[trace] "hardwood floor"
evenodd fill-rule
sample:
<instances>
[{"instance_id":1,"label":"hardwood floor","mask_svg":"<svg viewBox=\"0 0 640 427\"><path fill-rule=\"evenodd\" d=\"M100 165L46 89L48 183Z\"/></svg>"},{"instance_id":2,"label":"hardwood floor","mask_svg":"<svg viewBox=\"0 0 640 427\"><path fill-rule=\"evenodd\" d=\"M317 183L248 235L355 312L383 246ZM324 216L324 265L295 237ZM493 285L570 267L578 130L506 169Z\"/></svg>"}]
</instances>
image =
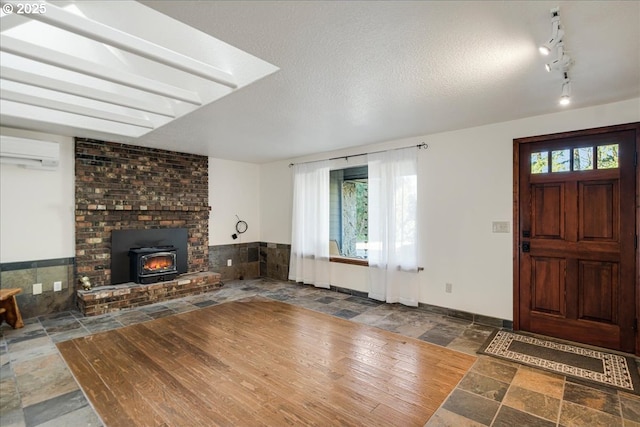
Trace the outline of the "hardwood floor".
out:
<instances>
[{"instance_id":1,"label":"hardwood floor","mask_svg":"<svg viewBox=\"0 0 640 427\"><path fill-rule=\"evenodd\" d=\"M477 358L471 356L376 328L260 297L213 305L203 309L59 343L58 348L95 408L107 426L195 426L368 425L422 426L444 401Z\"/></svg>"}]
</instances>

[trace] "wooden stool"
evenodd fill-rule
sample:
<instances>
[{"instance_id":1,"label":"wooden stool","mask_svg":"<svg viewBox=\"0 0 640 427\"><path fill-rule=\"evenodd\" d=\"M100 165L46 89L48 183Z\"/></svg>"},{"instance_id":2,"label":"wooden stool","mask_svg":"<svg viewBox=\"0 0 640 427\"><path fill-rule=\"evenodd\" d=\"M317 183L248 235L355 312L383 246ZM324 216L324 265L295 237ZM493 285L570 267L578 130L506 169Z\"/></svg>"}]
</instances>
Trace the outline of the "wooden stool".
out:
<instances>
[{"instance_id":1,"label":"wooden stool","mask_svg":"<svg viewBox=\"0 0 640 427\"><path fill-rule=\"evenodd\" d=\"M19 294L22 290L19 288L12 288L10 289L0 289L0 324L2 320L4 320L15 329L24 327L23 320L16 301L15 295Z\"/></svg>"}]
</instances>

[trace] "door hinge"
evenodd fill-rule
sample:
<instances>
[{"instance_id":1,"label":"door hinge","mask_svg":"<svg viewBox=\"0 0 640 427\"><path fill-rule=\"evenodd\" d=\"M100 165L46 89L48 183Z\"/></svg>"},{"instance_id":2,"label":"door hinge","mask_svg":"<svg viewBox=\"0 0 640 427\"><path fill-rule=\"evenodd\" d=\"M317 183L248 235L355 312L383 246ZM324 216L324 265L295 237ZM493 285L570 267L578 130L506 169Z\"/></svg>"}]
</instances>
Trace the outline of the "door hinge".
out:
<instances>
[{"instance_id":1,"label":"door hinge","mask_svg":"<svg viewBox=\"0 0 640 427\"><path fill-rule=\"evenodd\" d=\"M638 164L638 153L636 150L635 154L635 158L634 163L636 167Z\"/></svg>"},{"instance_id":2,"label":"door hinge","mask_svg":"<svg viewBox=\"0 0 640 427\"><path fill-rule=\"evenodd\" d=\"M637 318L635 318L633 324L633 330L636 331L637 331L638 327L638 325L637 327L638 323Z\"/></svg>"}]
</instances>

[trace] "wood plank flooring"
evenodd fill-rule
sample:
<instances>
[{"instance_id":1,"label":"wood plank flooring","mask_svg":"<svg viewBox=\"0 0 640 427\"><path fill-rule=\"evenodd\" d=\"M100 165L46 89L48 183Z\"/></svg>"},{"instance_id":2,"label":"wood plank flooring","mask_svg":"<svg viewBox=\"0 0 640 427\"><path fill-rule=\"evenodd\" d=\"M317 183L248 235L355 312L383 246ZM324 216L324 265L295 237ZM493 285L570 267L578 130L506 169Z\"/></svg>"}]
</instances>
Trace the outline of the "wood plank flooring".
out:
<instances>
[{"instance_id":1,"label":"wood plank flooring","mask_svg":"<svg viewBox=\"0 0 640 427\"><path fill-rule=\"evenodd\" d=\"M213 306L60 343L57 347L106 426L277 426L292 425L391 426L422 426L437 409L475 361L475 357L379 329L276 301L256 297Z\"/></svg>"}]
</instances>

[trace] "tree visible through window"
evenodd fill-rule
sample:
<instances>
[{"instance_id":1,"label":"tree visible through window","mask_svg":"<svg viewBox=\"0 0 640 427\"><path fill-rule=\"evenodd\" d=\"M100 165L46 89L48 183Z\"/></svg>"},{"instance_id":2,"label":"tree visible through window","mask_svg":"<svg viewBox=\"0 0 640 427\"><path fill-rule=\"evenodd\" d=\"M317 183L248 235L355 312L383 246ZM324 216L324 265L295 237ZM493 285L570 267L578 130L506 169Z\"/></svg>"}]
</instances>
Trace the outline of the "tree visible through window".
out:
<instances>
[{"instance_id":1,"label":"tree visible through window","mask_svg":"<svg viewBox=\"0 0 640 427\"><path fill-rule=\"evenodd\" d=\"M368 166L362 166L330 171L330 239L336 242L341 256L367 259L368 225Z\"/></svg>"}]
</instances>

